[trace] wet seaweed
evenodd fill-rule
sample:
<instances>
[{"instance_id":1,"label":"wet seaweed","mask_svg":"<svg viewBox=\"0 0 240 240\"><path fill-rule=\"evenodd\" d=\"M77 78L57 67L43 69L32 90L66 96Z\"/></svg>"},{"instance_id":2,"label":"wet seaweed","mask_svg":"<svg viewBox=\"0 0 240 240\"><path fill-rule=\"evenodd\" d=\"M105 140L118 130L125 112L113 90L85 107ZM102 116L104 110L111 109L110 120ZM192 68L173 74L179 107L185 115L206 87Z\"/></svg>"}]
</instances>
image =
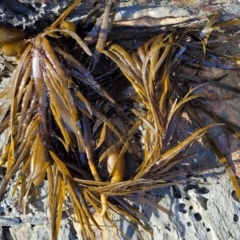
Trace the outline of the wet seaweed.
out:
<instances>
[{"instance_id":1,"label":"wet seaweed","mask_svg":"<svg viewBox=\"0 0 240 240\"><path fill-rule=\"evenodd\" d=\"M116 1L109 1L101 21L96 23L96 29L89 33L76 33L99 8L98 6L75 28L73 24L65 21L66 17L81 1L77 0L47 29L35 36L30 36L23 32L1 28L8 40L1 44L9 51L13 47L8 45L15 41L24 43L24 51L9 55L17 55L18 61L8 85L1 93L1 124L0 133L8 132L1 150L0 166L6 166L6 173L0 189L0 199L3 199L6 188L11 178L16 175L13 194L19 194L19 205L25 210L31 189L38 187L46 179L48 186L48 205L53 239L57 239L65 200L69 198L76 218L80 224L82 233L85 239L95 239L93 225L101 230L92 213L92 209L102 217L104 222L120 231L111 216L112 211L124 216L150 233L152 231L142 223L140 213L124 199L129 195L146 191L150 189L172 185L185 181L188 173L171 169L184 158L180 153L205 134L215 153L227 165L226 161L207 131L220 123L224 123L226 130L239 135L239 127L213 114L203 104L204 94L196 93L196 89L207 83L221 88L239 93L239 89L218 82L226 76L216 79L203 79L198 73L206 66L234 69L219 62L216 56L236 59L236 57L223 55L209 50L207 46L209 35L214 29L240 23L238 21L214 25L215 15L201 32L186 30L174 30L153 37L133 52L128 51L113 42L107 42L107 33L110 29L114 14L113 5ZM180 143L173 146L169 144L173 135L179 119L183 111L187 111L200 127ZM133 158L137 155L134 144L138 130L142 129L139 142L143 153L135 161L135 168L126 175L127 153ZM117 91L115 75L116 71L120 85L125 85L127 79L134 93L124 99L114 99ZM215 119L217 123L205 126L198 114L199 110ZM239 188L231 168L227 167L238 196ZM196 68L197 74L188 75L183 71L186 66ZM101 57L111 67L102 70ZM96 44L96 34L100 36ZM108 76L113 84L109 85ZM17 39L10 38L15 34ZM146 199L139 200L148 203ZM165 209L158 207L167 213Z\"/></svg>"}]
</instances>

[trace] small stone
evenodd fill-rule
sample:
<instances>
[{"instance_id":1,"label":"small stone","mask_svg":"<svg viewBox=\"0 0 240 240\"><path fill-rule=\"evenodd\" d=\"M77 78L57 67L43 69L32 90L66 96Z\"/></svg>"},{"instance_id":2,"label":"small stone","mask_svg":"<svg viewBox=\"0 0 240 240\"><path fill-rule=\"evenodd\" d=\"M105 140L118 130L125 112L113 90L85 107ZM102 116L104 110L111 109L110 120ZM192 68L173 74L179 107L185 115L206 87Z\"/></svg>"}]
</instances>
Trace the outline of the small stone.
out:
<instances>
[{"instance_id":1,"label":"small stone","mask_svg":"<svg viewBox=\"0 0 240 240\"><path fill-rule=\"evenodd\" d=\"M238 222L239 218L237 214L234 214L233 220L234 222Z\"/></svg>"}]
</instances>

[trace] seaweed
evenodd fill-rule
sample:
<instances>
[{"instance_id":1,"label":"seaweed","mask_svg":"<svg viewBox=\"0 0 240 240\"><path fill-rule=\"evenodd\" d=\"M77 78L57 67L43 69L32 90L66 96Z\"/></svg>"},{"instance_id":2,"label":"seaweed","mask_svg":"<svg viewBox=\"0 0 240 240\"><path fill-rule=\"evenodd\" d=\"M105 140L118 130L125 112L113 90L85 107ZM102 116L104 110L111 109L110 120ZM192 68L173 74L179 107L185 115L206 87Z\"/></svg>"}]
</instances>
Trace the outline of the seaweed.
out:
<instances>
[{"instance_id":1,"label":"seaweed","mask_svg":"<svg viewBox=\"0 0 240 240\"><path fill-rule=\"evenodd\" d=\"M217 15L213 17L199 35L193 30L176 29L153 37L133 52L128 51L113 42L106 42L108 33L111 29L114 13L114 1L108 1L101 23L97 22L94 30L90 34L78 32L99 8L98 4L77 27L65 21L67 16L81 1L77 0L48 28L34 36L1 28L9 40L1 43L8 50L12 48L9 44L16 41L24 43L23 52L16 51L17 65L6 88L1 93L1 124L0 133L8 132L1 150L0 166L6 166L6 173L0 189L0 199L2 199L11 178L16 175L13 194L19 194L19 205L25 210L31 189L40 186L45 179L48 184L48 205L53 239L57 239L65 200L69 197L76 218L80 225L84 239L95 239L94 228L102 229L92 214L92 210L101 215L104 221L120 231L111 216L111 211L116 212L151 233L150 229L142 223L140 212L126 201L127 196L152 189L176 184L187 180L187 173L174 168L185 156L180 153L204 135L221 161L227 166L226 160L207 131L214 126L219 125L234 134L239 135L239 127L211 113L203 104L208 99L196 90L206 83L239 93L239 89L218 82L226 76L216 79L205 79L199 76L204 66L232 69L234 67L221 64L217 59L218 53L209 50L207 46L209 35L215 29L234 24L239 24L239 21L213 25ZM180 116L186 110L200 127L180 143L174 145L170 144ZM143 129L141 136L142 140L141 147L143 154L134 161L136 167L127 174L127 153L134 159L134 141L139 129ZM124 74L117 80L124 85L128 81L134 93L125 99L116 99L113 93L118 91L114 77L116 72ZM197 111L211 116L218 123L204 125ZM232 169L227 167L238 197L240 197L239 187ZM183 68L187 66L196 69L197 73L193 75L186 74ZM101 57L109 66L107 73L104 68L99 75L95 73L102 68ZM150 204L147 200L142 198L140 201ZM114 82L109 86L108 77ZM209 62L207 57L218 61ZM234 57L219 54L223 57L230 58ZM97 41L95 37L99 32L99 37ZM166 213L166 209L157 206ZM15 34L17 39L10 38ZM192 40L186 42L187 38Z\"/></svg>"}]
</instances>

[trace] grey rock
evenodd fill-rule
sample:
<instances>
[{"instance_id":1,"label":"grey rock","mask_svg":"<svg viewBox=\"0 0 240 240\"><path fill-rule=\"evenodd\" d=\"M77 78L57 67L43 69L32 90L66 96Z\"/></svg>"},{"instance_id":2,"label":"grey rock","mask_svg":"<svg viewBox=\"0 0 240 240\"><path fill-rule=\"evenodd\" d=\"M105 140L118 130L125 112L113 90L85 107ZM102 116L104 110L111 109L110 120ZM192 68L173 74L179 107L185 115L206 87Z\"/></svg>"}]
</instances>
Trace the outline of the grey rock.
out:
<instances>
[{"instance_id":1,"label":"grey rock","mask_svg":"<svg viewBox=\"0 0 240 240\"><path fill-rule=\"evenodd\" d=\"M161 19L161 25L175 24L192 19L200 20L205 19L215 11L220 11L225 14L221 17L225 19L230 18L231 19L237 17L240 9L239 2L234 0L230 3L223 0L219 1L171 1L151 0L153 1L141 0L136 0L128 1L120 0L116 6L117 11L115 20L117 21L130 20L148 17L155 19ZM0 3L0 24L3 25L12 26L35 32L41 31L52 23L73 1L74 0L44 0L40 1L34 0L2 0ZM70 14L69 19L73 21L76 21L86 14L93 8L96 1L82 0L78 7ZM101 10L103 10L105 4L105 0L100 0L96 2L103 4ZM146 22L146 18L142 20Z\"/></svg>"}]
</instances>

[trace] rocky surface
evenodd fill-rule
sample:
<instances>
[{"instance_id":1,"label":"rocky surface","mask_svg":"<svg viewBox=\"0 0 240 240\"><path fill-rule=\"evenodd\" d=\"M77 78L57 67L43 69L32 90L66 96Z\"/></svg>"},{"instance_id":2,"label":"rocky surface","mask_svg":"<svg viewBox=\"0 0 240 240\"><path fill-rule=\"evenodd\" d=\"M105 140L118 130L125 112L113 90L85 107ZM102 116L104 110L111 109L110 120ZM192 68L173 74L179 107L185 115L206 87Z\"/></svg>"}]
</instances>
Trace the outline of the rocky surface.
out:
<instances>
[{"instance_id":1,"label":"rocky surface","mask_svg":"<svg viewBox=\"0 0 240 240\"><path fill-rule=\"evenodd\" d=\"M223 14L223 18L227 19L236 17L239 15L240 5L238 0L209 0L205 1L197 0L193 1L189 0L150 0L134 0L130 1L120 0L116 7L116 11L117 11L115 20L118 21L130 20L138 18L142 18L142 24L147 26L156 25L164 26L170 24L177 24L191 20L203 20L214 12L220 10ZM0 24L17 27L33 31L40 31L54 21L73 0L23 0L2 0L0 3ZM82 0L81 4L76 9L70 16L71 20L76 21L92 9L96 1ZM105 0L99 0L98 3L101 3L104 7ZM153 18L153 20L147 18L149 17Z\"/></svg>"},{"instance_id":2,"label":"rocky surface","mask_svg":"<svg viewBox=\"0 0 240 240\"><path fill-rule=\"evenodd\" d=\"M152 228L154 239L167 240L179 240L188 239L197 240L201 239L208 240L222 240L229 239L238 240L240 236L239 230L240 204L237 200L228 178L223 168L216 168L209 171L195 176L191 181L186 184L182 184L171 187L150 191L141 195L132 196L129 201L140 209L143 214L143 222ZM8 194L1 205L1 210L0 225L2 226L1 239L12 240L10 239L23 240L32 239L45 240L49 239L50 233L50 226L47 218L46 201L39 199L38 204L34 203L29 204L28 214L25 217L16 210L14 202ZM59 237L59 239L82 239L81 235L78 231L78 226L73 227L72 221L65 217L62 221ZM116 223L123 232L131 239L137 240L139 237L129 223L120 216L115 216ZM103 229L103 233L97 232L97 239L112 239L112 237L122 239L120 233L108 228L109 229ZM171 211L171 216L156 208L155 203ZM153 237L141 229L140 229L143 239L149 240ZM140 202L143 197L151 201L151 205Z\"/></svg>"},{"instance_id":3,"label":"rocky surface","mask_svg":"<svg viewBox=\"0 0 240 240\"><path fill-rule=\"evenodd\" d=\"M175 240L220 240L231 239L236 240L240 239L240 204L237 200L233 189L224 168L219 165L216 158L209 148L204 144L204 140L200 140L194 145L198 150L198 156L190 161L185 161L180 167L186 170L194 166L196 170L190 182L147 192L142 195L131 196L129 201L142 211L144 223L152 228L154 239ZM159 26L166 24L175 24L184 17L204 20L216 10L221 10L225 19L234 18L239 15L240 9L239 1L220 0L210 1L190 1L182 0L166 1L154 0L150 1L144 0L122 1L117 9L116 20L139 19L147 16L160 18ZM0 238L8 240L14 239L19 240L36 239L40 240L49 239L50 233L50 226L47 214L47 187L45 182L38 190L41 197L37 201L33 201L26 207L26 215L22 214L19 209L16 196L11 197L12 184L9 188L3 201L0 205ZM27 29L33 31L40 31L51 23L63 10L72 1L66 0L57 1L53 0L38 1L26 0L6 0L0 2L0 23ZM237 113L240 107L237 96L230 96L211 87L206 87L204 91L209 96L213 96L212 108L237 124L240 118ZM69 218L71 207L67 205L64 214L58 239L82 239L79 230L78 225ZM218 129L216 137L230 160L239 161L239 143L232 139L232 145L228 146L226 136ZM114 216L120 229L131 239L140 239L133 227L121 216ZM94 2L85 0L69 18L77 21L92 8ZM183 118L184 128L179 127L176 137L176 141L181 140L185 134L193 131L195 124ZM103 228L103 232L97 232L97 239L111 239L117 235L121 239L120 233L108 228ZM233 42L225 48L233 53L240 53L238 38L234 46ZM234 81L234 85L239 86L239 72L235 71L226 81ZM172 212L170 216L157 208L156 203ZM143 239L149 240L153 237L140 229ZM149 199L150 203L143 203L143 198ZM218 96L224 96L224 100L219 100ZM199 167L205 167L204 171L200 171ZM5 175L3 169L1 175ZM101 219L97 220L101 223Z\"/></svg>"},{"instance_id":4,"label":"rocky surface","mask_svg":"<svg viewBox=\"0 0 240 240\"><path fill-rule=\"evenodd\" d=\"M231 239L240 239L240 234L238 230L239 226L238 218L240 213L239 204L233 196L233 192L226 175L221 173L224 170L220 168L215 170L215 175L207 173L202 175L200 178L196 176L196 181L192 181L185 185L178 185L174 190L173 188L153 191L146 195L148 198L154 201L159 201L159 204L171 210L173 214L171 217L146 205L141 206L145 216L149 219L153 230L154 239L187 239L195 240L204 239L208 240L212 239L216 240ZM150 239L149 236L144 235L144 239Z\"/></svg>"}]
</instances>

